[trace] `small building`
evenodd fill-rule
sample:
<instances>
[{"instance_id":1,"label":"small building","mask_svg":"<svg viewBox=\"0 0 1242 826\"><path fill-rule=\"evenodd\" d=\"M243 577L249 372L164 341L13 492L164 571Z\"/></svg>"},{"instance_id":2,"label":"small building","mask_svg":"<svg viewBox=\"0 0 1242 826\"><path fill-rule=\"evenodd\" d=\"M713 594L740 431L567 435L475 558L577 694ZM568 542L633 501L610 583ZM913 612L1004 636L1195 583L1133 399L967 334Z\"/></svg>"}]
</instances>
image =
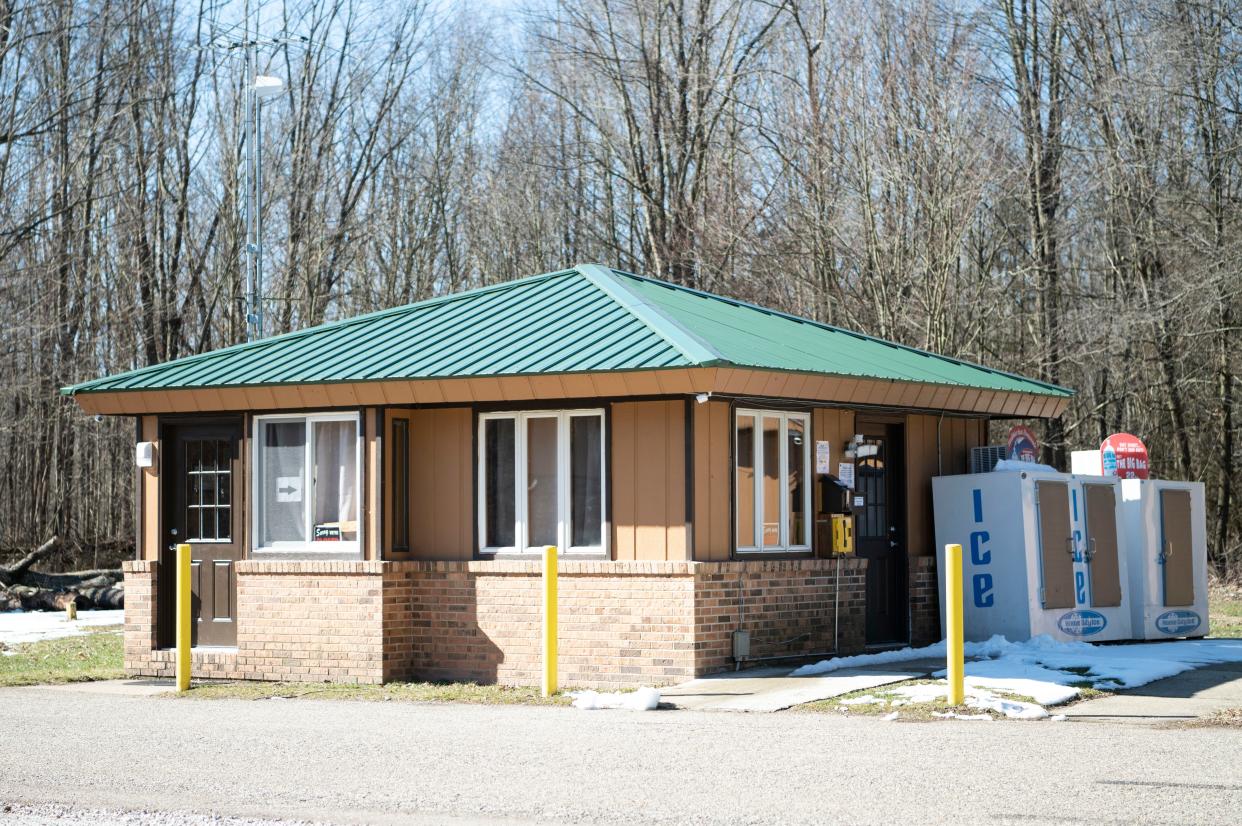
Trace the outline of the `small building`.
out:
<instances>
[{"instance_id":1,"label":"small building","mask_svg":"<svg viewBox=\"0 0 1242 826\"><path fill-rule=\"evenodd\" d=\"M735 666L734 631L748 632L746 663L932 640L938 637L930 481L934 475L965 472L969 449L984 444L988 419L1057 417L1072 394L1065 389L732 300L594 265L582 265L150 366L63 389L88 413L133 416L140 454L151 457L137 477L137 560L126 564L125 668L135 675L169 675L173 668L171 548L184 541L194 549L195 676L295 680L463 679L537 685L540 672L540 551L548 544L560 548L560 668L564 685L664 684ZM856 553L833 555L825 513L846 507L854 511Z\"/></svg>"}]
</instances>

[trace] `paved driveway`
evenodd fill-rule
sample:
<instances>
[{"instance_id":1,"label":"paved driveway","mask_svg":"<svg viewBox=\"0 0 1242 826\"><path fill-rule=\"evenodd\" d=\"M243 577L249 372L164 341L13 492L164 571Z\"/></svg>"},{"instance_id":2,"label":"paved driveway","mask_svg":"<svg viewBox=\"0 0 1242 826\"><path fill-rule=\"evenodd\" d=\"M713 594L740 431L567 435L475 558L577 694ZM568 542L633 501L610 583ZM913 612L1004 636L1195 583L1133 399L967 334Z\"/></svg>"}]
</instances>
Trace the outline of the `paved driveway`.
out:
<instances>
[{"instance_id":1,"label":"paved driveway","mask_svg":"<svg viewBox=\"0 0 1242 826\"><path fill-rule=\"evenodd\" d=\"M1242 807L1242 737L1236 729L1163 730L1122 724L983 722L894 723L793 712L753 715L688 712L586 712L568 708L442 706L324 701L197 701L34 689L0 689L6 727L0 742L0 799L23 802L58 801L80 808L147 809L352 823L747 823L1162 823L1235 824Z\"/></svg>"}]
</instances>

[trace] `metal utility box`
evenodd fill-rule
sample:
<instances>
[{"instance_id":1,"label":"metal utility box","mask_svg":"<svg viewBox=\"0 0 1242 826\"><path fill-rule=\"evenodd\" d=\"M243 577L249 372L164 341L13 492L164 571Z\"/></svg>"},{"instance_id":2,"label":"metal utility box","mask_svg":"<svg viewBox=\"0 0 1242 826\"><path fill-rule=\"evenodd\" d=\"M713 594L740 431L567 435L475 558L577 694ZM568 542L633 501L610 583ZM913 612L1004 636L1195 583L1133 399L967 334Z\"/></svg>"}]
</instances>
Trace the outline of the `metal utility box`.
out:
<instances>
[{"instance_id":1,"label":"metal utility box","mask_svg":"<svg viewBox=\"0 0 1242 826\"><path fill-rule=\"evenodd\" d=\"M1202 637L1208 633L1206 523L1203 483L1162 480L1125 479L1121 481L1126 553L1129 570L1129 598L1134 638L1161 639L1179 637Z\"/></svg>"},{"instance_id":2,"label":"metal utility box","mask_svg":"<svg viewBox=\"0 0 1242 826\"><path fill-rule=\"evenodd\" d=\"M1127 561L1118 544L1122 534L1120 482L1117 478L1073 475L1047 471L1007 471L932 478L940 591L944 593L944 545L955 543L963 546L965 638L982 641L998 633L1015 642L1043 634L1062 640L1115 640L1131 638L1130 608L1126 603Z\"/></svg>"}]
</instances>

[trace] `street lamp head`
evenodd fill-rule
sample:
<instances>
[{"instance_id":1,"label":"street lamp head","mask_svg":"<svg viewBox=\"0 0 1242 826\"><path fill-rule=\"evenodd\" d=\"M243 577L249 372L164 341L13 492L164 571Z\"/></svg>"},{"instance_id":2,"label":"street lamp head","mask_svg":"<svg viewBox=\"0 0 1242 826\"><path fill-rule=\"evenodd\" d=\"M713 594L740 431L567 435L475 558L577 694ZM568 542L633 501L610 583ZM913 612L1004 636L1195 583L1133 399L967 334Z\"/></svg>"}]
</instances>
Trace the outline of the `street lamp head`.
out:
<instances>
[{"instance_id":1,"label":"street lamp head","mask_svg":"<svg viewBox=\"0 0 1242 826\"><path fill-rule=\"evenodd\" d=\"M271 76L259 75L254 79L253 91L258 98L263 99L272 97L280 93L283 88L283 81L279 78Z\"/></svg>"}]
</instances>

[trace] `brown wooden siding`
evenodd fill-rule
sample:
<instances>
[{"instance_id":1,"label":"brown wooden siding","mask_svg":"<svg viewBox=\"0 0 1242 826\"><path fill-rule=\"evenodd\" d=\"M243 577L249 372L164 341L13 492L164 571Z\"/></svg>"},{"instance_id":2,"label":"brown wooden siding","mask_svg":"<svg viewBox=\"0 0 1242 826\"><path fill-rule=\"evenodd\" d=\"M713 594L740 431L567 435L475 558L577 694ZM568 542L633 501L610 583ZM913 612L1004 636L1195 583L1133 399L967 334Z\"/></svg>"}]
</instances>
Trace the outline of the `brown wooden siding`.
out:
<instances>
[{"instance_id":1,"label":"brown wooden siding","mask_svg":"<svg viewBox=\"0 0 1242 826\"><path fill-rule=\"evenodd\" d=\"M383 414L378 408L365 408L361 419L364 432L363 480L365 488L364 509L362 520L364 528L363 547L363 559L376 560L381 559L383 509L380 499L382 493L380 474L381 470L382 428Z\"/></svg>"},{"instance_id":2,"label":"brown wooden siding","mask_svg":"<svg viewBox=\"0 0 1242 826\"><path fill-rule=\"evenodd\" d=\"M611 410L612 543L614 560L683 561L688 559L686 522L685 435L684 401L672 401L614 403Z\"/></svg>"},{"instance_id":3,"label":"brown wooden siding","mask_svg":"<svg viewBox=\"0 0 1242 826\"><path fill-rule=\"evenodd\" d=\"M694 559L700 561L727 561L731 555L732 533L731 526L732 494L731 490L732 478L731 457L732 427L729 403L721 401L709 401L693 405L694 509Z\"/></svg>"},{"instance_id":4,"label":"brown wooden siding","mask_svg":"<svg viewBox=\"0 0 1242 826\"><path fill-rule=\"evenodd\" d=\"M935 554L931 481L935 475L956 475L968 472L970 448L986 444L987 420L947 416L942 419L933 415L909 415L906 420L907 502L907 533L908 551L911 556L925 556ZM937 440L939 430L939 451Z\"/></svg>"},{"instance_id":5,"label":"brown wooden siding","mask_svg":"<svg viewBox=\"0 0 1242 826\"><path fill-rule=\"evenodd\" d=\"M141 417L141 440L155 443L155 454L156 460L153 467L141 469L142 504L141 523L142 547L139 551L139 558L151 561L158 561L160 544L160 466L163 462L162 447L159 441L158 417L151 415Z\"/></svg>"},{"instance_id":6,"label":"brown wooden siding","mask_svg":"<svg viewBox=\"0 0 1242 826\"><path fill-rule=\"evenodd\" d=\"M410 485L411 505L410 558L429 560L470 560L473 556L473 487L472 412L468 407L410 410Z\"/></svg>"}]
</instances>

